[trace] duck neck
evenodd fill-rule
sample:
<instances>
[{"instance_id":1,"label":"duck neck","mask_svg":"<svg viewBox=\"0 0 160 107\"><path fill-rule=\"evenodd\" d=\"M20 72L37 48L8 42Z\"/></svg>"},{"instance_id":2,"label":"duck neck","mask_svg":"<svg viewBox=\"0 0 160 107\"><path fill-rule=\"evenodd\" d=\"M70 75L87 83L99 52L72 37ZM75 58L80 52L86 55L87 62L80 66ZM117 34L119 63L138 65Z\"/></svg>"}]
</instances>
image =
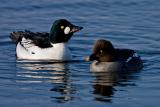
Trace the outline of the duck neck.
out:
<instances>
[{"instance_id":1,"label":"duck neck","mask_svg":"<svg viewBox=\"0 0 160 107\"><path fill-rule=\"evenodd\" d=\"M57 33L52 31L51 30L49 37L50 41L55 44L56 43L60 43L60 41L58 41Z\"/></svg>"},{"instance_id":2,"label":"duck neck","mask_svg":"<svg viewBox=\"0 0 160 107\"><path fill-rule=\"evenodd\" d=\"M57 36L58 38L57 34L56 29L54 24L53 24L50 30L49 38L52 43L58 43L58 41L56 40L58 40Z\"/></svg>"}]
</instances>

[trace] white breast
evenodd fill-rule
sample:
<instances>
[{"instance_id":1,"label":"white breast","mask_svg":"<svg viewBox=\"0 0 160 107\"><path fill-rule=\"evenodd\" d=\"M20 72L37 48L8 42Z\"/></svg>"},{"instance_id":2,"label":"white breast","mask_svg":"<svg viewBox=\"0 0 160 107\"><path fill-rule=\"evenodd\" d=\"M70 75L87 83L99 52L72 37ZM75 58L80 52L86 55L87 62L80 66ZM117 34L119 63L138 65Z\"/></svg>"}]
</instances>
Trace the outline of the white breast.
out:
<instances>
[{"instance_id":1,"label":"white breast","mask_svg":"<svg viewBox=\"0 0 160 107\"><path fill-rule=\"evenodd\" d=\"M17 45L16 51L18 60L19 59L23 59L38 60L60 60L64 61L71 60L72 58L70 50L68 48L66 43L62 43L52 44L53 47L47 48L39 48L39 47L32 44L29 45L24 43L22 46L19 42Z\"/></svg>"},{"instance_id":2,"label":"white breast","mask_svg":"<svg viewBox=\"0 0 160 107\"><path fill-rule=\"evenodd\" d=\"M93 62L90 67L90 70L94 72L107 72L122 71L124 69L125 65L123 62L117 62L119 61L115 62L101 62L93 61Z\"/></svg>"}]
</instances>

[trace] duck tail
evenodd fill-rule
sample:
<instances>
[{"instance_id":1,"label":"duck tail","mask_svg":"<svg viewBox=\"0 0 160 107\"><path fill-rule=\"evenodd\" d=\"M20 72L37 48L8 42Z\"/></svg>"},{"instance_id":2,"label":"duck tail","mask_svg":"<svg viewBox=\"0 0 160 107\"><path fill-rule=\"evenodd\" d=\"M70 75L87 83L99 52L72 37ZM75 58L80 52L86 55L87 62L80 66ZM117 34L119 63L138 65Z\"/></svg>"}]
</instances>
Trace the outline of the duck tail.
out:
<instances>
[{"instance_id":1,"label":"duck tail","mask_svg":"<svg viewBox=\"0 0 160 107\"><path fill-rule=\"evenodd\" d=\"M26 30L24 31L17 31L10 33L10 38L13 42L17 44L20 40L21 42L22 36L23 38L26 33L27 35L27 32L31 32Z\"/></svg>"}]
</instances>

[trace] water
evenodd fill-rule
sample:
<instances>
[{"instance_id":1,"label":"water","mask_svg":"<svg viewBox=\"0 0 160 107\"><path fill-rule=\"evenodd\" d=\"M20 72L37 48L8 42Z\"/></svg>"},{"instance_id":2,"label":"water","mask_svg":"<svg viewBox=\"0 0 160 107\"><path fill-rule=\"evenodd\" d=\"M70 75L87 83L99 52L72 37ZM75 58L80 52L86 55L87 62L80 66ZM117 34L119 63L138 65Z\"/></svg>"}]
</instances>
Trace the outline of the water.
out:
<instances>
[{"instance_id":1,"label":"water","mask_svg":"<svg viewBox=\"0 0 160 107\"><path fill-rule=\"evenodd\" d=\"M99 106L120 107L128 106L133 107L152 107L150 106L158 107L160 103L159 101L160 95L160 79L160 62L159 64L160 56L160 23L160 6L160 0L129 0L125 1L115 0L76 0L72 1L64 0L12 0L1 0L0 3L0 60L0 106L7 107L15 106L18 107L55 107L59 106L72 107L85 107L89 105L95 107ZM110 40L116 47L125 48L130 48L136 50L142 58L144 62L144 68L140 71L135 73L123 75L117 79L115 75L111 74L94 74L89 71L90 62L57 63L47 62L35 62L17 61L15 55L15 44L13 44L9 38L9 34L13 31L28 29L34 31L44 31L49 32L51 26L53 21L60 18L64 18L69 20L73 23L84 27L84 29L78 33L75 34L69 43L72 53L76 57L81 57L89 55L91 52L92 45L96 39L102 38Z\"/></svg>"}]
</instances>

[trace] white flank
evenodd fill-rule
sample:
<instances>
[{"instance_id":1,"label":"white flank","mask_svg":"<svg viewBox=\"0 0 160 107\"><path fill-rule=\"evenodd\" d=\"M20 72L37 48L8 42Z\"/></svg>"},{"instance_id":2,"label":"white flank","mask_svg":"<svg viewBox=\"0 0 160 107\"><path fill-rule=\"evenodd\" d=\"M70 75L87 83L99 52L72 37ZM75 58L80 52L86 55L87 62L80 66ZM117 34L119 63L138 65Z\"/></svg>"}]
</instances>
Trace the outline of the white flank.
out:
<instances>
[{"instance_id":1,"label":"white flank","mask_svg":"<svg viewBox=\"0 0 160 107\"><path fill-rule=\"evenodd\" d=\"M47 48L39 48L39 47L34 45L31 41L32 40L30 40L23 38L21 43L18 43L17 46L16 51L18 60L19 59L23 59L38 60L58 60L67 61L72 59L71 53L66 43L62 43L52 44L53 47Z\"/></svg>"}]
</instances>

